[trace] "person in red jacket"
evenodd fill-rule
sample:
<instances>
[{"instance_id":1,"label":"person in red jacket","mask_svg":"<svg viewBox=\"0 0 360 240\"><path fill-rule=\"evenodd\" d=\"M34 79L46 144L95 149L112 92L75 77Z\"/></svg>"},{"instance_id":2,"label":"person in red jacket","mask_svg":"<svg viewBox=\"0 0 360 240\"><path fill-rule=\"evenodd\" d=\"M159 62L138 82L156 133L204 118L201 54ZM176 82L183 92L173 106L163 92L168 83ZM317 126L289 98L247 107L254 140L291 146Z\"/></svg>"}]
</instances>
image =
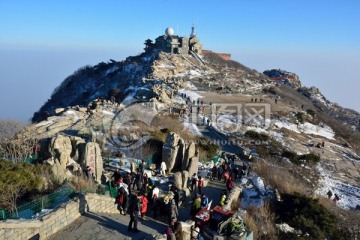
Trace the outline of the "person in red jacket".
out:
<instances>
[{"instance_id":1,"label":"person in red jacket","mask_svg":"<svg viewBox=\"0 0 360 240\"><path fill-rule=\"evenodd\" d=\"M201 176L199 176L198 183L198 191L201 196L202 193L202 187L204 186L204 182Z\"/></svg>"},{"instance_id":2,"label":"person in red jacket","mask_svg":"<svg viewBox=\"0 0 360 240\"><path fill-rule=\"evenodd\" d=\"M226 182L226 187L229 193L230 191L231 193L232 188L233 190L234 184L233 180L231 176L229 176L228 180Z\"/></svg>"},{"instance_id":3,"label":"person in red jacket","mask_svg":"<svg viewBox=\"0 0 360 240\"><path fill-rule=\"evenodd\" d=\"M145 219L145 215L147 211L148 201L147 197L143 194L141 197L141 211L140 209L141 215L141 217L144 221Z\"/></svg>"}]
</instances>

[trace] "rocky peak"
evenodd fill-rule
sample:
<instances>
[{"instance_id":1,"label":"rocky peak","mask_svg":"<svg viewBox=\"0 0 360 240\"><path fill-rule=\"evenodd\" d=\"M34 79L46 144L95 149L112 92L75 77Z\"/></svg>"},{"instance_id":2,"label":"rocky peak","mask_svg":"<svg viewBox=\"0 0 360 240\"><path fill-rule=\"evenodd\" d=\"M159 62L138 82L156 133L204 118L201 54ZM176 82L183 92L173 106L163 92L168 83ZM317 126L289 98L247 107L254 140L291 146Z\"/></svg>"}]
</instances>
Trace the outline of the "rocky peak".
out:
<instances>
[{"instance_id":1,"label":"rocky peak","mask_svg":"<svg viewBox=\"0 0 360 240\"><path fill-rule=\"evenodd\" d=\"M272 70L267 70L263 72L266 76L267 76L272 80L277 83L288 85L296 89L301 87L301 83L299 77L294 73L288 72L284 70L278 69L270 69Z\"/></svg>"}]
</instances>

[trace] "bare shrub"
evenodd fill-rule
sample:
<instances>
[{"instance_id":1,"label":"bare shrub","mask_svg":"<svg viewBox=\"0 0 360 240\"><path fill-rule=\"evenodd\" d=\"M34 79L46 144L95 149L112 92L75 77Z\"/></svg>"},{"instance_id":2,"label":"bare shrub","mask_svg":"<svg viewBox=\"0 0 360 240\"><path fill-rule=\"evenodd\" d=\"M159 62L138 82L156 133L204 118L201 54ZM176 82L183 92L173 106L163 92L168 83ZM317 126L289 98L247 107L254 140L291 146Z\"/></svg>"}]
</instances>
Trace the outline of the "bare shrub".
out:
<instances>
[{"instance_id":1,"label":"bare shrub","mask_svg":"<svg viewBox=\"0 0 360 240\"><path fill-rule=\"evenodd\" d=\"M5 159L10 160L14 162L22 162L25 160L34 153L34 149L38 143L38 139L34 138L27 138L25 139L13 139L1 142L0 143L0 151Z\"/></svg>"},{"instance_id":2,"label":"bare shrub","mask_svg":"<svg viewBox=\"0 0 360 240\"><path fill-rule=\"evenodd\" d=\"M247 209L247 213L245 218L244 220L247 226L253 231L254 235L254 239L276 239L277 230L274 223L275 223L275 214L271 209L270 205L269 204L265 204L264 206L257 208L253 206L251 206Z\"/></svg>"},{"instance_id":3,"label":"bare shrub","mask_svg":"<svg viewBox=\"0 0 360 240\"><path fill-rule=\"evenodd\" d=\"M286 85L281 85L280 87L276 88L276 91L283 101L284 101L296 106L301 107L301 105L308 106L313 106L313 105L312 101L305 96L301 94L297 91L291 87Z\"/></svg>"},{"instance_id":4,"label":"bare shrub","mask_svg":"<svg viewBox=\"0 0 360 240\"><path fill-rule=\"evenodd\" d=\"M68 182L69 185L73 188L75 192L85 192L96 193L97 189L97 186L94 181L93 181L85 176L78 176L74 178L73 179L73 180Z\"/></svg>"},{"instance_id":5,"label":"bare shrub","mask_svg":"<svg viewBox=\"0 0 360 240\"><path fill-rule=\"evenodd\" d=\"M287 193L291 194L297 192L303 194L307 194L307 188L305 184L300 180L292 175L286 168L273 166L267 163L263 160L260 159L254 162L253 169L259 176L263 178L266 184L270 185L276 189L281 193Z\"/></svg>"},{"instance_id":6,"label":"bare shrub","mask_svg":"<svg viewBox=\"0 0 360 240\"><path fill-rule=\"evenodd\" d=\"M22 123L15 120L1 120L0 118L0 141L13 138L17 132L18 133L21 129L23 129L25 125Z\"/></svg>"},{"instance_id":7,"label":"bare shrub","mask_svg":"<svg viewBox=\"0 0 360 240\"><path fill-rule=\"evenodd\" d=\"M360 239L360 217L358 213L351 211L342 210L341 213L341 217L339 218L338 227L338 234L342 236L347 239Z\"/></svg>"}]
</instances>

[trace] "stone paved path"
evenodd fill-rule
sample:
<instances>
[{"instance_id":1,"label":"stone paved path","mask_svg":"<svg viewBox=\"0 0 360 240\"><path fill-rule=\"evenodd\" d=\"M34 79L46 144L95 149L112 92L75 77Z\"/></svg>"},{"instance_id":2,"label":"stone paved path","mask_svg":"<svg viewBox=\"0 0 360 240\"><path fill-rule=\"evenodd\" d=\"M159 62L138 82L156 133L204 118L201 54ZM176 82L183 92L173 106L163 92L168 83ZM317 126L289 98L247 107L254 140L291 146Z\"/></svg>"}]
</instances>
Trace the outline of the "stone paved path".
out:
<instances>
[{"instance_id":1,"label":"stone paved path","mask_svg":"<svg viewBox=\"0 0 360 240\"><path fill-rule=\"evenodd\" d=\"M84 214L73 223L57 233L47 238L50 240L122 240L142 240L157 234L163 234L167 226L167 225L164 221L160 221L149 218L144 221L139 219L138 228L141 232L137 233L128 232L127 227L130 219L129 215L125 216L117 214L93 213L89 212ZM220 196L221 191L225 186L224 182L213 181L215 182L210 182L208 186L204 187L203 192L205 192L209 199L214 201L213 206L215 206ZM178 220L184 221L191 219L190 212L190 205L191 197L188 197L185 203L179 209L179 215Z\"/></svg>"}]
</instances>

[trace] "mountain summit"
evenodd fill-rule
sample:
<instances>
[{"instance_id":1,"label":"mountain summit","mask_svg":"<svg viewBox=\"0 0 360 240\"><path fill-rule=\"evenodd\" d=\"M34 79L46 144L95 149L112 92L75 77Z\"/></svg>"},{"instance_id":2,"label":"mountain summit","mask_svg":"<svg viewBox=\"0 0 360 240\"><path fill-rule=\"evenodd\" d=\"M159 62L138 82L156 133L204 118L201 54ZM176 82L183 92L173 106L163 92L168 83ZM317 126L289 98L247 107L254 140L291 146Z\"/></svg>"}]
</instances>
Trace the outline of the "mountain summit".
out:
<instances>
[{"instance_id":1,"label":"mountain summit","mask_svg":"<svg viewBox=\"0 0 360 240\"><path fill-rule=\"evenodd\" d=\"M51 166L52 173L57 181L71 180L85 169L88 175L92 173L96 182L100 183L105 175L110 176L115 168L134 173L135 163L145 159L152 170L164 162L169 175L173 175L173 185L188 190L184 180L196 173L207 179L215 164L220 169L230 169L230 173L238 177L235 191L238 195L232 193L228 196L236 201L235 207L252 211L250 206L254 205L265 212L271 209L281 221L300 229L282 239L293 239L296 234L309 235L315 239L323 239L334 230L323 228L324 223L319 216L336 225L325 212L341 215L338 222L343 225L345 215L360 207L360 190L359 186L360 172L360 152L359 113L331 102L315 87L305 88L296 74L280 69L266 70L262 74L231 59L231 54L205 50L193 28L189 37L175 35L173 28L167 28L164 35L159 36L154 42L150 39L145 40L144 52L121 61L112 60L81 68L62 82L53 92L50 99L34 114L33 123L25 128L4 146L28 147L25 156L37 156L32 160ZM6 159L22 161L24 157L8 152ZM317 231L313 234L309 229L308 222ZM252 212L253 219L265 218ZM155 170L147 172L158 179ZM313 208L310 212L301 210L309 206ZM275 226L275 220L263 220ZM349 220L349 232L354 221ZM294 214L304 214L295 219Z\"/></svg>"}]
</instances>

